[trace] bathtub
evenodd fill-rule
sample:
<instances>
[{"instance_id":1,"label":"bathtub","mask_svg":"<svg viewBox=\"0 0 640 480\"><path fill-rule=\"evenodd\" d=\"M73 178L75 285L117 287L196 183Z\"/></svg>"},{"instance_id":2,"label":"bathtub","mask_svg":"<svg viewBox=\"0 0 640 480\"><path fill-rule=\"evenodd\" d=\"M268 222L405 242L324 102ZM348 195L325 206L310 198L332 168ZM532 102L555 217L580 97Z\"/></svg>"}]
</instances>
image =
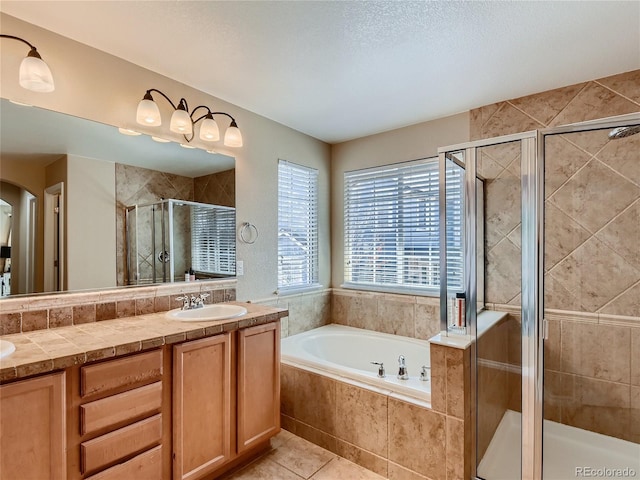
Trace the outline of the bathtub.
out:
<instances>
[{"instance_id":1,"label":"bathtub","mask_svg":"<svg viewBox=\"0 0 640 480\"><path fill-rule=\"evenodd\" d=\"M332 324L282 339L281 346L281 360L284 364L322 374L379 392L425 405L431 403L431 380L421 381L419 377L422 366L430 366L429 341L422 340ZM405 356L409 376L408 380L397 380L399 355ZM386 371L386 378L378 378L378 366L370 362L382 362Z\"/></svg>"}]
</instances>

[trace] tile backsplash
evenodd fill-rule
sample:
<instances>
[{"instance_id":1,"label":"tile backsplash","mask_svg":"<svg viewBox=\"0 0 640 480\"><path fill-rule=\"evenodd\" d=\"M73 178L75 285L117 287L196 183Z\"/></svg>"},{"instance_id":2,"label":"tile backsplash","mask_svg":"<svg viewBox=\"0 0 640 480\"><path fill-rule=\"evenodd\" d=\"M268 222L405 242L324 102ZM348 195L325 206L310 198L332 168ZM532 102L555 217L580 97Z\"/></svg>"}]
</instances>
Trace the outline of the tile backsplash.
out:
<instances>
[{"instance_id":1,"label":"tile backsplash","mask_svg":"<svg viewBox=\"0 0 640 480\"><path fill-rule=\"evenodd\" d=\"M4 335L93 322L167 311L181 306L175 298L185 294L196 294L204 293L209 294L204 303L216 303L236 300L236 280L168 284L151 286L102 290L87 292L21 296L0 300L0 335Z\"/></svg>"}]
</instances>

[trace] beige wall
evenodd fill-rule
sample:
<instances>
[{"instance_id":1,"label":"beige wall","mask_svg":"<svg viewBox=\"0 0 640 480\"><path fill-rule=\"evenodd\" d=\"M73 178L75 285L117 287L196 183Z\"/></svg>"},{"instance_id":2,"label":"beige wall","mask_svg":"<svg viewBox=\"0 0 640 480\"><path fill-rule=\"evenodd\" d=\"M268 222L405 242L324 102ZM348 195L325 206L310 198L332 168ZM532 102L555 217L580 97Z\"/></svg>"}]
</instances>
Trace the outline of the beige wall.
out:
<instances>
[{"instance_id":1,"label":"beige wall","mask_svg":"<svg viewBox=\"0 0 640 480\"><path fill-rule=\"evenodd\" d=\"M332 246L332 287L339 287L344 281L344 204L343 199L344 181L343 172L435 156L439 147L465 142L470 139L469 113L465 112L455 115L341 143L332 146L331 178Z\"/></svg>"},{"instance_id":2,"label":"beige wall","mask_svg":"<svg viewBox=\"0 0 640 480\"><path fill-rule=\"evenodd\" d=\"M244 147L232 150L217 143L215 147L220 153L234 156L236 160L237 223L250 222L256 225L260 236L254 245L248 245L238 242L238 259L244 261L245 276L239 277L237 295L239 300L270 297L277 288L277 160L281 158L319 169L320 283L328 287L330 262L329 211L329 171L330 147L326 144L294 130L163 76L9 16L2 13L0 17L3 31L24 37L37 46L52 70L56 83L56 91L49 94L38 94L19 88L17 81L18 66L25 53L24 48L16 42L3 43L0 78L0 96L108 124L142 130L135 122L135 108L148 88L158 88L174 99L185 97L191 105L205 104L227 112L235 117L243 133ZM168 110L159 102L164 115L168 117ZM211 66L223 72L225 66ZM162 135L170 136L166 125Z\"/></svg>"},{"instance_id":3,"label":"beige wall","mask_svg":"<svg viewBox=\"0 0 640 480\"><path fill-rule=\"evenodd\" d=\"M66 256L68 290L112 287L116 284L115 199L115 163L69 155L67 159L66 212Z\"/></svg>"}]
</instances>

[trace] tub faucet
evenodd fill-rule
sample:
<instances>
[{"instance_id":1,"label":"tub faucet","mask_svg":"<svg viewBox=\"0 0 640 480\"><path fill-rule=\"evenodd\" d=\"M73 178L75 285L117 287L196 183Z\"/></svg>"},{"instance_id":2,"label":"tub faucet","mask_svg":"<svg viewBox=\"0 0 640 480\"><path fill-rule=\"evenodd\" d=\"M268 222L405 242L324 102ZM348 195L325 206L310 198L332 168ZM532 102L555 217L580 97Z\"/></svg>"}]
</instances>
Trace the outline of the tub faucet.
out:
<instances>
[{"instance_id":1,"label":"tub faucet","mask_svg":"<svg viewBox=\"0 0 640 480\"><path fill-rule=\"evenodd\" d=\"M408 372L405 363L405 357L401 354L398 359L399 367L399 371L397 377L398 379L403 380L408 380L409 378Z\"/></svg>"},{"instance_id":2,"label":"tub faucet","mask_svg":"<svg viewBox=\"0 0 640 480\"><path fill-rule=\"evenodd\" d=\"M380 378L386 378L384 366L382 362L371 362L371 364L378 365L379 367L377 376Z\"/></svg>"},{"instance_id":3,"label":"tub faucet","mask_svg":"<svg viewBox=\"0 0 640 480\"><path fill-rule=\"evenodd\" d=\"M429 381L430 366L422 366L421 368L421 372L419 378L422 381Z\"/></svg>"}]
</instances>

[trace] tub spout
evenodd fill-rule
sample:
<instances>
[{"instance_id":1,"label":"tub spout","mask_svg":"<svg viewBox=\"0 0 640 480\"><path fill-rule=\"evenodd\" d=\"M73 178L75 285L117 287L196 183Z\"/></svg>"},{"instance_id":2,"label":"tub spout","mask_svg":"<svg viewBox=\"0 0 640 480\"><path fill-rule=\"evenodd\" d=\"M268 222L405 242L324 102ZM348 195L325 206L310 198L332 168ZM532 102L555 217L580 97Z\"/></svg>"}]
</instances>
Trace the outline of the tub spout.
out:
<instances>
[{"instance_id":1,"label":"tub spout","mask_svg":"<svg viewBox=\"0 0 640 480\"><path fill-rule=\"evenodd\" d=\"M409 378L408 372L405 363L405 357L401 354L398 359L399 365L399 371L397 377L398 379L403 380L408 380Z\"/></svg>"},{"instance_id":2,"label":"tub spout","mask_svg":"<svg viewBox=\"0 0 640 480\"><path fill-rule=\"evenodd\" d=\"M382 362L371 362L371 364L378 365L379 367L377 376L380 378L386 378L384 366Z\"/></svg>"},{"instance_id":3,"label":"tub spout","mask_svg":"<svg viewBox=\"0 0 640 480\"><path fill-rule=\"evenodd\" d=\"M419 379L422 381L429 381L429 377L430 367L428 366L422 366L422 367Z\"/></svg>"}]
</instances>

